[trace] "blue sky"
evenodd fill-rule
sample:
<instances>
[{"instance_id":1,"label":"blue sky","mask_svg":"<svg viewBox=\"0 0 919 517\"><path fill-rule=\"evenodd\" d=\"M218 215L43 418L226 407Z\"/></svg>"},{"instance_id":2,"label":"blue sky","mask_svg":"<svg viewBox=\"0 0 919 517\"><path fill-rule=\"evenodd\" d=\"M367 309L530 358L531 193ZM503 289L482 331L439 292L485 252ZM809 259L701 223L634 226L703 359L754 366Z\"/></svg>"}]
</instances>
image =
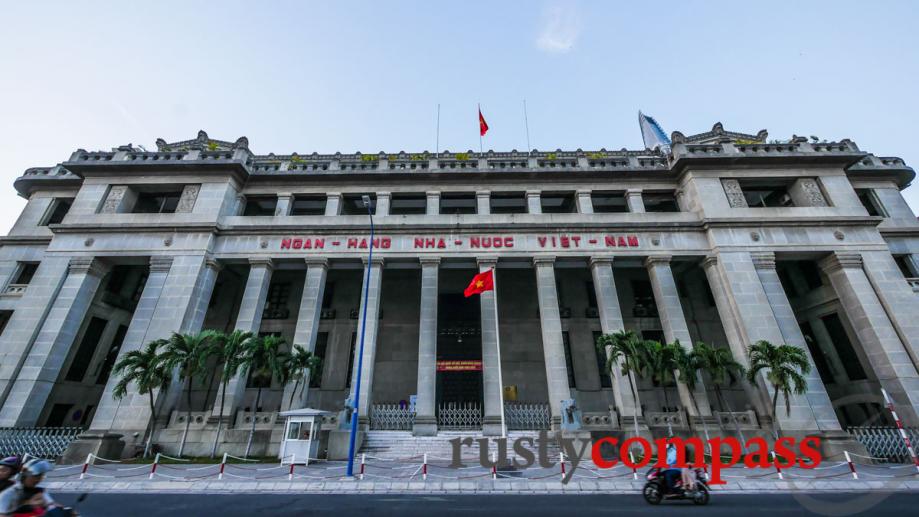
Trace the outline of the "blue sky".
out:
<instances>
[{"instance_id":1,"label":"blue sky","mask_svg":"<svg viewBox=\"0 0 919 517\"><path fill-rule=\"evenodd\" d=\"M76 148L105 149L130 142L152 148L157 137L172 141L191 138L202 128L215 138L233 140L245 134L256 153L417 151L435 149L435 105L441 104L441 149L478 149L476 103L480 101L491 128L484 147L503 150L526 148L522 102L527 99L532 146L541 149L641 148L636 112L640 109L656 117L667 132L701 133L720 120L728 130L749 132L768 128L771 138L788 138L792 133L835 140L848 137L870 153L903 157L913 167L919 163L912 126L919 117L914 87L919 76L918 6L909 2L592 2L587 0L514 2L251 2L41 3L5 1L0 38L0 232L8 230L25 202L14 194L11 182L29 166L50 166L62 161ZM905 192L914 209L919 207L919 188Z\"/></svg>"}]
</instances>

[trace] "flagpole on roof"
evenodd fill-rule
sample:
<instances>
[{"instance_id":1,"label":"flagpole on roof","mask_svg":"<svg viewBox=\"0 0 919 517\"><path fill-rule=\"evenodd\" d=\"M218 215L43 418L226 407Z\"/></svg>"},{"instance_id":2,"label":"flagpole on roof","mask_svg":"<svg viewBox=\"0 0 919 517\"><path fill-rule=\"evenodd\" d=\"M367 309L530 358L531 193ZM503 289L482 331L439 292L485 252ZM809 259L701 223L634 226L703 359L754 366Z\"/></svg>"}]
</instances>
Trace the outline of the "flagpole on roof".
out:
<instances>
[{"instance_id":1,"label":"flagpole on roof","mask_svg":"<svg viewBox=\"0 0 919 517\"><path fill-rule=\"evenodd\" d=\"M483 139L482 132L481 130L479 131L480 135L479 139L480 141L480 154L483 153ZM479 102L477 105L478 109L478 113L481 120L482 115L481 114L481 107Z\"/></svg>"},{"instance_id":2,"label":"flagpole on roof","mask_svg":"<svg viewBox=\"0 0 919 517\"><path fill-rule=\"evenodd\" d=\"M529 128L528 123L527 106L526 99L523 99L523 105L525 125L527 144L527 153L529 157L531 149Z\"/></svg>"},{"instance_id":3,"label":"flagpole on roof","mask_svg":"<svg viewBox=\"0 0 919 517\"><path fill-rule=\"evenodd\" d=\"M497 360L498 377L500 400L500 410L502 434L502 438L506 438L507 434L505 419L504 390L502 371L500 339L500 330L498 318L498 313L497 280L496 267L492 267L492 272L495 324L496 338Z\"/></svg>"},{"instance_id":4,"label":"flagpole on roof","mask_svg":"<svg viewBox=\"0 0 919 517\"><path fill-rule=\"evenodd\" d=\"M435 154L439 154L439 138L440 116L440 104L438 102L436 112L436 137Z\"/></svg>"}]
</instances>

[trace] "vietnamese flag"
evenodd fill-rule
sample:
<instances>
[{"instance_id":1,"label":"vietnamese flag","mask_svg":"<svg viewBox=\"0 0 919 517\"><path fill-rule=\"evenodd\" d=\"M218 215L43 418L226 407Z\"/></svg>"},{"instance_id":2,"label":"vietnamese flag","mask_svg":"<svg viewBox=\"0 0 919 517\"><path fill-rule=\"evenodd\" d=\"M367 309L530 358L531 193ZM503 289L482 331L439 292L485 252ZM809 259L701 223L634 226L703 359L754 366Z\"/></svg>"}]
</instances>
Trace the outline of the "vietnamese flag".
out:
<instances>
[{"instance_id":1,"label":"vietnamese flag","mask_svg":"<svg viewBox=\"0 0 919 517\"><path fill-rule=\"evenodd\" d=\"M480 129L480 136L485 136L489 128L487 123L484 118L479 106L478 113Z\"/></svg>"},{"instance_id":2,"label":"vietnamese flag","mask_svg":"<svg viewBox=\"0 0 919 517\"><path fill-rule=\"evenodd\" d=\"M489 269L488 271L477 274L472 280L464 292L465 297L469 297L478 294L495 289L494 288L494 282L493 269Z\"/></svg>"}]
</instances>

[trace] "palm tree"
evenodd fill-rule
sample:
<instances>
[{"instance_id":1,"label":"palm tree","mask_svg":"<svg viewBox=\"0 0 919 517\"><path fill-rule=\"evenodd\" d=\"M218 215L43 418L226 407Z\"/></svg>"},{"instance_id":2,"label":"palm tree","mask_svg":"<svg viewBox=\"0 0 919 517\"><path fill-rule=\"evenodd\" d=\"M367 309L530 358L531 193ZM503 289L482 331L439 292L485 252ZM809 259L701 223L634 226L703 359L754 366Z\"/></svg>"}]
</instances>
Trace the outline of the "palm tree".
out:
<instances>
[{"instance_id":1,"label":"palm tree","mask_svg":"<svg viewBox=\"0 0 919 517\"><path fill-rule=\"evenodd\" d=\"M678 368L677 355L680 352L672 344L664 344L652 340L642 341L642 346L643 354L641 354L644 369L648 377L649 377L663 389L665 401L665 406L669 408L669 396L668 385L672 384L676 381L676 376L675 372ZM668 418L668 434L672 436L672 428Z\"/></svg>"},{"instance_id":2,"label":"palm tree","mask_svg":"<svg viewBox=\"0 0 919 517\"><path fill-rule=\"evenodd\" d=\"M164 392L168 388L171 381L170 369L164 365L158 350L166 344L166 340L160 340L150 341L143 349L128 352L118 361L114 367L113 373L120 378L113 390L113 397L119 400L126 396L128 387L132 382L136 385L138 394L148 394L151 415L149 429L143 455L146 459L149 453L154 433L157 416L154 401L154 391Z\"/></svg>"},{"instance_id":3,"label":"palm tree","mask_svg":"<svg viewBox=\"0 0 919 517\"><path fill-rule=\"evenodd\" d=\"M279 350L286 342L283 337L269 335L248 341L243 351L242 367L248 371L257 388L257 396L252 410L251 427L246 447L245 458L249 455L255 430L256 418L260 401L261 392L264 387L270 387L272 379L284 379L283 367L285 354Z\"/></svg>"},{"instance_id":4,"label":"palm tree","mask_svg":"<svg viewBox=\"0 0 919 517\"><path fill-rule=\"evenodd\" d=\"M696 359L699 370L708 374L721 410L729 412L732 416L736 431L741 440L742 446L745 441L736 418L722 391L722 387L730 385L746 375L744 366L735 360L729 349L713 346L703 342L696 342L692 354Z\"/></svg>"},{"instance_id":5,"label":"palm tree","mask_svg":"<svg viewBox=\"0 0 919 517\"><path fill-rule=\"evenodd\" d=\"M254 335L250 332L235 330L229 334L221 334L214 342L215 347L214 354L222 365L220 372L221 391L220 410L217 423L217 430L212 450L211 457L215 457L220 436L225 405L226 392L230 381L239 374L243 366L244 354L249 342L255 340ZM244 378L239 382L245 382Z\"/></svg>"},{"instance_id":6,"label":"palm tree","mask_svg":"<svg viewBox=\"0 0 919 517\"><path fill-rule=\"evenodd\" d=\"M191 419L192 406L191 399L194 379L196 375L203 374L206 361L213 351L211 343L219 337L219 333L211 330L206 330L193 334L185 334L173 333L167 343L163 356L163 360L169 369L178 369L179 380L185 380L185 385L187 401L187 412L186 423L181 442L178 456L182 457Z\"/></svg>"},{"instance_id":7,"label":"palm tree","mask_svg":"<svg viewBox=\"0 0 919 517\"><path fill-rule=\"evenodd\" d=\"M299 345L294 345L291 353L287 354L282 369L282 384L287 385L291 380L295 381L294 387L289 397L288 408L292 408L292 402L295 394L300 384L306 379L307 373L311 379L318 371L321 359Z\"/></svg>"},{"instance_id":8,"label":"palm tree","mask_svg":"<svg viewBox=\"0 0 919 517\"><path fill-rule=\"evenodd\" d=\"M694 408L696 413L702 421L703 431L706 438L706 443L708 443L709 436L706 425L694 393L699 381L698 373L701 367L701 363L699 357L692 351L688 351L680 344L679 340L675 340L672 344L668 345L672 348L676 365L678 370L678 380L685 385L689 393L690 400ZM691 416L689 422L691 428Z\"/></svg>"},{"instance_id":9,"label":"palm tree","mask_svg":"<svg viewBox=\"0 0 919 517\"><path fill-rule=\"evenodd\" d=\"M638 398L635 388L635 381L632 374L641 375L643 370L642 351L642 339L633 331L620 330L610 334L601 335L597 340L597 347L607 355L606 370L615 374L615 369L621 365L621 374L626 375L631 392L635 409L634 422L635 437L639 436L638 418L639 404Z\"/></svg>"},{"instance_id":10,"label":"palm tree","mask_svg":"<svg viewBox=\"0 0 919 517\"><path fill-rule=\"evenodd\" d=\"M777 414L777 408L778 396L781 391L785 402L786 415L790 417L790 396L792 392L798 395L804 395L807 391L807 382L805 376L810 373L811 367L806 352L801 348L786 344L776 345L764 340L759 340L748 348L751 366L747 374L749 382L754 382L759 373L763 370L767 370L766 379L772 386L774 390L772 402L773 432L778 439Z\"/></svg>"}]
</instances>

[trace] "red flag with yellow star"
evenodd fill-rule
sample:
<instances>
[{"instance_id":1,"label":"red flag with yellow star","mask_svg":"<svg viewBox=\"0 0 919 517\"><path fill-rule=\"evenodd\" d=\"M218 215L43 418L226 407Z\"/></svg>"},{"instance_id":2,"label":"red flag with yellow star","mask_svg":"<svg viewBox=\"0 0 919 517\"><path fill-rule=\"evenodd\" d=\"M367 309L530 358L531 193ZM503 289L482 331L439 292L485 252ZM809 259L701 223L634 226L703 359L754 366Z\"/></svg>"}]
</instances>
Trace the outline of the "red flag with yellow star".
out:
<instances>
[{"instance_id":1,"label":"red flag with yellow star","mask_svg":"<svg viewBox=\"0 0 919 517\"><path fill-rule=\"evenodd\" d=\"M489 269L488 271L477 274L472 280L464 292L465 297L469 297L478 294L495 289L494 288L494 282L493 269Z\"/></svg>"}]
</instances>

